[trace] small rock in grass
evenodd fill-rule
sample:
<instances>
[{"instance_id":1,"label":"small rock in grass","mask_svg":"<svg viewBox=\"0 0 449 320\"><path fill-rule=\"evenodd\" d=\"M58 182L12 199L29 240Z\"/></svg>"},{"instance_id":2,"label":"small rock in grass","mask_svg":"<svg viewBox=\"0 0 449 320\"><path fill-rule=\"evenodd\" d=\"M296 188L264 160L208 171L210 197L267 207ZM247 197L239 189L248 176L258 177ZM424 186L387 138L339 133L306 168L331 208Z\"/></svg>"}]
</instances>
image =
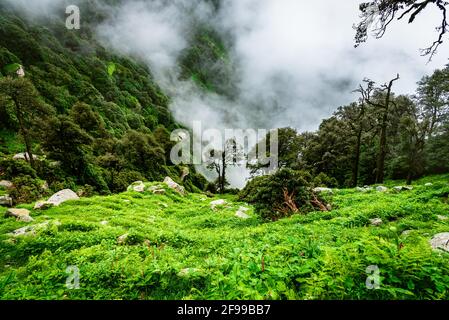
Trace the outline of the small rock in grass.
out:
<instances>
[{"instance_id":1,"label":"small rock in grass","mask_svg":"<svg viewBox=\"0 0 449 320\"><path fill-rule=\"evenodd\" d=\"M190 275L191 274L199 272L199 269L193 268L184 268L186 269L182 269L178 274L179 277L185 277Z\"/></svg>"},{"instance_id":2,"label":"small rock in grass","mask_svg":"<svg viewBox=\"0 0 449 320\"><path fill-rule=\"evenodd\" d=\"M30 222L34 220L32 219L34 218L30 217L30 211L26 209L7 209L9 210L5 213L9 216L14 217L19 221L26 222Z\"/></svg>"},{"instance_id":3,"label":"small rock in grass","mask_svg":"<svg viewBox=\"0 0 449 320\"><path fill-rule=\"evenodd\" d=\"M426 183L425 185L426 187L430 187L433 186L433 183Z\"/></svg>"},{"instance_id":4,"label":"small rock in grass","mask_svg":"<svg viewBox=\"0 0 449 320\"><path fill-rule=\"evenodd\" d=\"M210 204L211 209L214 210L218 207L222 207L226 205L228 201L221 199L218 200L212 201Z\"/></svg>"},{"instance_id":5,"label":"small rock in grass","mask_svg":"<svg viewBox=\"0 0 449 320\"><path fill-rule=\"evenodd\" d=\"M49 208L53 206L53 204L46 201L38 201L35 203L34 210L44 210Z\"/></svg>"},{"instance_id":6,"label":"small rock in grass","mask_svg":"<svg viewBox=\"0 0 449 320\"><path fill-rule=\"evenodd\" d=\"M379 192L387 192L388 190L388 188L383 186L379 186L375 189Z\"/></svg>"},{"instance_id":7,"label":"small rock in grass","mask_svg":"<svg viewBox=\"0 0 449 320\"><path fill-rule=\"evenodd\" d=\"M397 186L392 189L397 192L401 192L403 189L403 187L401 186Z\"/></svg>"},{"instance_id":8,"label":"small rock in grass","mask_svg":"<svg viewBox=\"0 0 449 320\"><path fill-rule=\"evenodd\" d=\"M449 232L445 233L441 233L436 235L430 240L430 244L433 249L438 250L436 249L441 249L449 252Z\"/></svg>"},{"instance_id":9,"label":"small rock in grass","mask_svg":"<svg viewBox=\"0 0 449 320\"><path fill-rule=\"evenodd\" d=\"M5 196L0 196L0 206L4 206L11 207L13 206L13 199L8 195L3 195Z\"/></svg>"},{"instance_id":10,"label":"small rock in grass","mask_svg":"<svg viewBox=\"0 0 449 320\"><path fill-rule=\"evenodd\" d=\"M63 203L67 201L74 200L78 200L80 199L78 195L73 191L69 189L65 189L56 193L50 197L46 202L55 206L58 206Z\"/></svg>"},{"instance_id":11,"label":"small rock in grass","mask_svg":"<svg viewBox=\"0 0 449 320\"><path fill-rule=\"evenodd\" d=\"M141 181L137 181L133 183L127 188L127 191L133 191L137 192L142 193L145 191L145 186L143 182Z\"/></svg>"},{"instance_id":12,"label":"small rock in grass","mask_svg":"<svg viewBox=\"0 0 449 320\"><path fill-rule=\"evenodd\" d=\"M181 186L175 182L169 177L166 177L164 181L164 185L165 184L171 189L175 191L181 195L184 196L186 193L185 188Z\"/></svg>"},{"instance_id":13,"label":"small rock in grass","mask_svg":"<svg viewBox=\"0 0 449 320\"><path fill-rule=\"evenodd\" d=\"M413 231L414 230L406 230L402 232L401 236L406 236L410 235Z\"/></svg>"},{"instance_id":14,"label":"small rock in grass","mask_svg":"<svg viewBox=\"0 0 449 320\"><path fill-rule=\"evenodd\" d=\"M249 211L249 209L245 207L240 207L238 211L236 213L236 217L240 218L241 219L248 219L251 217L245 212Z\"/></svg>"},{"instance_id":15,"label":"small rock in grass","mask_svg":"<svg viewBox=\"0 0 449 320\"><path fill-rule=\"evenodd\" d=\"M129 234L125 234L121 236L117 239L119 245L125 244L129 236Z\"/></svg>"},{"instance_id":16,"label":"small rock in grass","mask_svg":"<svg viewBox=\"0 0 449 320\"><path fill-rule=\"evenodd\" d=\"M123 202L127 203L131 203L131 201L129 200L123 200Z\"/></svg>"},{"instance_id":17,"label":"small rock in grass","mask_svg":"<svg viewBox=\"0 0 449 320\"><path fill-rule=\"evenodd\" d=\"M439 215L437 215L437 216L440 221L444 221L449 219L447 216Z\"/></svg>"},{"instance_id":18,"label":"small rock in grass","mask_svg":"<svg viewBox=\"0 0 449 320\"><path fill-rule=\"evenodd\" d=\"M382 219L378 218L374 218L376 219L371 219L369 220L372 226L379 226L383 224L383 223Z\"/></svg>"},{"instance_id":19,"label":"small rock in grass","mask_svg":"<svg viewBox=\"0 0 449 320\"><path fill-rule=\"evenodd\" d=\"M333 193L332 189L328 188L320 187L316 188L315 189L314 187L313 192L318 193L322 193L333 194Z\"/></svg>"},{"instance_id":20,"label":"small rock in grass","mask_svg":"<svg viewBox=\"0 0 449 320\"><path fill-rule=\"evenodd\" d=\"M13 183L11 181L3 180L1 181L0 182L0 187L2 187L6 189L9 189L13 187Z\"/></svg>"},{"instance_id":21,"label":"small rock in grass","mask_svg":"<svg viewBox=\"0 0 449 320\"><path fill-rule=\"evenodd\" d=\"M107 221L101 221L100 224L104 226L108 225L110 223Z\"/></svg>"}]
</instances>

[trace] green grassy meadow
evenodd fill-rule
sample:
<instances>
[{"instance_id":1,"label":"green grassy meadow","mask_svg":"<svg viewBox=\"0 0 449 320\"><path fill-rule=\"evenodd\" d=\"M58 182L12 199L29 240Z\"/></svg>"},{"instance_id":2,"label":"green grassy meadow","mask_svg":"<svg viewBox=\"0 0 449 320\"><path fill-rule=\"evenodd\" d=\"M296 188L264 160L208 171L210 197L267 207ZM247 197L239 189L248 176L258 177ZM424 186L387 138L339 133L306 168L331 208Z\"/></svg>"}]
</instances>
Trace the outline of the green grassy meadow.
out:
<instances>
[{"instance_id":1,"label":"green grassy meadow","mask_svg":"<svg viewBox=\"0 0 449 320\"><path fill-rule=\"evenodd\" d=\"M364 193L352 189L337 190L328 199L334 208L329 212L315 212L268 223L261 220L250 206L239 202L235 196L224 196L228 203L227 207L211 210L210 202L223 197L209 198L205 195L191 193L183 198L167 188L165 196L149 193L126 192L118 195L86 198L42 211L35 211L32 204L19 206L32 210L33 223L24 223L3 216L7 208L0 208L0 299L136 299L226 299L449 299L449 253L432 250L428 242L436 233L449 232L449 220L441 220L442 216L449 217L449 175L426 178L416 182L412 191L382 193L375 191ZM380 289L369 290L366 285L368 266L380 268ZM69 265L79 268L79 289L69 289L66 284ZM9 234L15 230L30 225L37 225L34 234L14 237ZM249 208L250 218L245 220L234 216L241 205ZM369 219L379 218L384 221L380 227L371 226ZM124 234L129 235L124 242L117 239ZM391 182L391 187L402 182ZM434 185L425 186L429 181Z\"/></svg>"}]
</instances>

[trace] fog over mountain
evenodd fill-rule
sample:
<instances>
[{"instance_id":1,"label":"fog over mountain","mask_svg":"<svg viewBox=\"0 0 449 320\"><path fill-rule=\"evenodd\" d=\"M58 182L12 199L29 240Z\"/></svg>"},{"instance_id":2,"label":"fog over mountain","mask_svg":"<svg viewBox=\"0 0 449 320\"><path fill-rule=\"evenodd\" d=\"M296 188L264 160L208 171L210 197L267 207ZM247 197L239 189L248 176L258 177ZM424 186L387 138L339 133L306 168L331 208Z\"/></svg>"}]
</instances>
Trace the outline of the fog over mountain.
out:
<instances>
[{"instance_id":1,"label":"fog over mountain","mask_svg":"<svg viewBox=\"0 0 449 320\"><path fill-rule=\"evenodd\" d=\"M386 82L395 75L391 70L401 74L401 81L394 87L397 93L413 93L417 81L424 75L446 64L445 55L437 55L431 63L427 64L427 58L419 56L419 48L427 46L434 35L434 21L438 21L436 12L424 12L414 25L408 26L405 21L393 26L383 39L370 41L359 48L354 48L354 35L353 24L358 21L358 4L362 1L352 0L339 1L319 0L315 1L297 0L223 0L217 13L208 2L199 0L147 1L126 1L109 9L113 16L98 27L98 34L104 45L128 54L138 55L148 63L162 87L173 96L172 110L179 121L187 125L194 121L199 120L209 127L225 128L269 128L292 126L302 130L315 130L322 119L328 116L339 106L358 98L351 92L365 76L379 82ZM179 81L179 69L176 62L180 54L188 45L186 40L194 23L209 23L228 37L232 59L236 64L238 93L232 101L214 94L201 92L191 81ZM65 1L36 0L32 1L7 0L27 9L30 14L40 14L47 10L54 10L62 15L60 3ZM448 50L446 44L439 51Z\"/></svg>"},{"instance_id":2,"label":"fog over mountain","mask_svg":"<svg viewBox=\"0 0 449 320\"><path fill-rule=\"evenodd\" d=\"M358 21L358 6L361 1L353 0L336 1L326 0L222 0L217 10L210 1L198 0L119 1L112 6L98 1L111 16L97 27L98 38L108 48L140 57L148 64L161 87L172 97L171 110L178 121L190 128L193 121L201 121L204 128L276 128L288 126L295 127L300 131L315 130L323 119L331 115L336 108L357 99L357 95L352 92L366 76L380 83L387 82L399 73L402 79L395 84L394 92L411 95L421 77L446 64L446 55L436 55L432 62L426 63L428 58L419 56L419 49L428 46L435 35L434 28L438 20L437 13L430 10L421 14L415 23L409 27L405 21L394 25L384 38L379 40L372 39L358 48L354 48L354 35L353 24ZM235 91L232 99L202 90L190 80L180 80L179 56L189 44L187 39L191 36L193 28L200 24L208 24L217 30L226 39L230 56L235 66ZM62 7L67 1L33 0L7 0L22 8L31 16L51 12L64 16L65 12ZM446 43L439 49L444 52L448 47Z\"/></svg>"}]
</instances>

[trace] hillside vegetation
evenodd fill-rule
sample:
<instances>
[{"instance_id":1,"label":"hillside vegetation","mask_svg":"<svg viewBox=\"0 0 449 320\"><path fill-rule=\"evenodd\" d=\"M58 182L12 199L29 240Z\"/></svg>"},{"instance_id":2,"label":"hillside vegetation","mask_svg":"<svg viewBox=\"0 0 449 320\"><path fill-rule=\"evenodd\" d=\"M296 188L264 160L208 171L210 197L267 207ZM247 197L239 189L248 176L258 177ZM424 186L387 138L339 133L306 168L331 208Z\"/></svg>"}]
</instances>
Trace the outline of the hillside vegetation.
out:
<instances>
[{"instance_id":1,"label":"hillside vegetation","mask_svg":"<svg viewBox=\"0 0 449 320\"><path fill-rule=\"evenodd\" d=\"M31 210L34 221L30 223L18 222L11 218L0 218L0 299L445 299L449 298L449 254L441 250L432 250L429 242L435 234L449 231L449 195L448 175L422 179L415 183L413 190L400 192L359 191L355 189L334 190L334 195L325 196L334 208L328 212L313 212L306 215L297 214L276 222L264 223L248 204L238 202L234 196L225 196L228 205L211 209L210 202L219 198L208 198L202 194L191 193L184 197L167 188L165 195L155 195L150 192L140 193L131 191L111 196L99 196L66 203L44 211L32 211L32 205L21 206ZM379 290L370 290L366 288L367 266L379 266L381 280ZM66 287L67 266L76 266L80 271L80 289L71 290ZM10 233L25 226L36 226L34 233L13 237ZM249 208L248 219L240 219L234 214L242 206ZM369 219L382 218L382 225L374 226ZM388 186L392 187L402 182L390 182ZM0 208L0 215L7 210Z\"/></svg>"}]
</instances>

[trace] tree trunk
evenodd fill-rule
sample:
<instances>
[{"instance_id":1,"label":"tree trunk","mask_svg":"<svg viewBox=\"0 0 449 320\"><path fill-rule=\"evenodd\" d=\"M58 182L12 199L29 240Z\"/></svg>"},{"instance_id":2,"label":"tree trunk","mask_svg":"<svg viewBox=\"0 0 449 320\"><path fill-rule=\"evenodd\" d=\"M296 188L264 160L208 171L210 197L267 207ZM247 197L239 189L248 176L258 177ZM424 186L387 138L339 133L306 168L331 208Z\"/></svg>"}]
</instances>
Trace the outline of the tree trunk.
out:
<instances>
[{"instance_id":1,"label":"tree trunk","mask_svg":"<svg viewBox=\"0 0 449 320\"><path fill-rule=\"evenodd\" d=\"M35 164L33 155L32 150L32 148L27 129L25 127L22 113L18 101L14 98L13 100L16 108L16 112L17 118L19 122L20 131L25 143L26 151L25 158L30 164L32 168L35 168Z\"/></svg>"},{"instance_id":2,"label":"tree trunk","mask_svg":"<svg viewBox=\"0 0 449 320\"><path fill-rule=\"evenodd\" d=\"M377 166L376 177L376 183L380 184L384 182L385 159L386 158L387 136L387 111L384 115L383 122L381 130L380 149Z\"/></svg>"},{"instance_id":3,"label":"tree trunk","mask_svg":"<svg viewBox=\"0 0 449 320\"><path fill-rule=\"evenodd\" d=\"M391 101L391 93L393 85L395 81L399 80L399 73L395 79L391 80L387 88L387 93L385 102L384 111L381 130L380 147L377 166L376 179L376 183L384 183L385 160L387 151L387 137L388 121L388 117L389 109Z\"/></svg>"},{"instance_id":4,"label":"tree trunk","mask_svg":"<svg viewBox=\"0 0 449 320\"><path fill-rule=\"evenodd\" d=\"M357 187L358 183L359 168L360 158L361 141L362 133L362 129L360 129L357 136L357 140L355 154L355 158L353 167L352 184L353 188Z\"/></svg>"},{"instance_id":5,"label":"tree trunk","mask_svg":"<svg viewBox=\"0 0 449 320\"><path fill-rule=\"evenodd\" d=\"M224 194L225 192L225 185L226 167L226 154L224 151L222 154L222 171L220 183L220 189L221 194Z\"/></svg>"}]
</instances>

